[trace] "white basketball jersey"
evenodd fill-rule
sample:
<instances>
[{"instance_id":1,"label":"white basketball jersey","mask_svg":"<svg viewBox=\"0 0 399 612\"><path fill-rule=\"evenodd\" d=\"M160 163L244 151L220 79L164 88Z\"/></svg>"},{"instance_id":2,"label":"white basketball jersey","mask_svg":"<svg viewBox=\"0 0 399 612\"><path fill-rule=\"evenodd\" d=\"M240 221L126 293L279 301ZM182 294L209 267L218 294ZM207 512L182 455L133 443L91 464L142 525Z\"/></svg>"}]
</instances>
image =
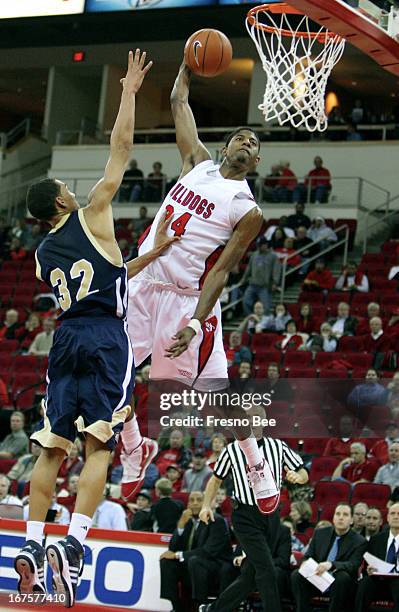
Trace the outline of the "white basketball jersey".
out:
<instances>
[{"instance_id":1,"label":"white basketball jersey","mask_svg":"<svg viewBox=\"0 0 399 612\"><path fill-rule=\"evenodd\" d=\"M139 256L153 249L156 229L160 220L165 212L173 218L167 230L169 235L178 235L182 238L173 244L167 251L145 269L142 274L155 281L171 284L183 290L200 290L207 274L217 260L240 219L252 209L257 206L246 180L239 181L224 178L220 173L219 166L214 164L210 159L197 165L176 184L167 195L146 235L141 240Z\"/></svg>"}]
</instances>

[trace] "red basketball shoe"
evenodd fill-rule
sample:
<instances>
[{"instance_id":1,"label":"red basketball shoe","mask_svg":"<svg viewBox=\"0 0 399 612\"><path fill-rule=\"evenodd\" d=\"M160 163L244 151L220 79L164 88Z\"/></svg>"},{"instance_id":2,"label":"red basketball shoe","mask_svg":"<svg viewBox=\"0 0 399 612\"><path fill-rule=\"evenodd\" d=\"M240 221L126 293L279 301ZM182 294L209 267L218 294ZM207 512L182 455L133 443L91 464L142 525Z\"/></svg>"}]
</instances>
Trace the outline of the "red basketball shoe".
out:
<instances>
[{"instance_id":1,"label":"red basketball shoe","mask_svg":"<svg viewBox=\"0 0 399 612\"><path fill-rule=\"evenodd\" d=\"M269 514L275 512L280 500L280 494L269 466L264 459L262 463L249 469L248 474L248 479L254 493L259 510L264 514Z\"/></svg>"},{"instance_id":2,"label":"red basketball shoe","mask_svg":"<svg viewBox=\"0 0 399 612\"><path fill-rule=\"evenodd\" d=\"M123 473L121 490L122 498L127 501L133 498L136 493L140 490L144 479L146 469L158 452L158 445L156 441L143 437L141 445L129 454L122 450L120 458L123 469Z\"/></svg>"}]
</instances>

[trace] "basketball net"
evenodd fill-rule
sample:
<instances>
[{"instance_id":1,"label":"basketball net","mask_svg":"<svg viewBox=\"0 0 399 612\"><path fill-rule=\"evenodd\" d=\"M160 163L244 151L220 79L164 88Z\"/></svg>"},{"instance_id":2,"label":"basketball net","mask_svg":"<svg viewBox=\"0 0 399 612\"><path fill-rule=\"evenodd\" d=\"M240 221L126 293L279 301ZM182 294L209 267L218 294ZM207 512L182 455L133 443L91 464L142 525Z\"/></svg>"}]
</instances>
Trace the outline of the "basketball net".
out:
<instances>
[{"instance_id":1,"label":"basketball net","mask_svg":"<svg viewBox=\"0 0 399 612\"><path fill-rule=\"evenodd\" d=\"M280 5L280 10L288 12L272 13L273 5L260 5L249 11L246 21L246 27L257 48L267 79L263 102L259 106L267 122L277 120L280 126L289 123L295 128L304 125L308 131L324 131L328 124L325 109L325 93L327 82L333 68L342 56L345 45L344 39L322 27L316 32L310 30L309 18L305 14L300 17L298 25L294 28L290 23L289 14L296 11L287 5Z\"/></svg>"}]
</instances>

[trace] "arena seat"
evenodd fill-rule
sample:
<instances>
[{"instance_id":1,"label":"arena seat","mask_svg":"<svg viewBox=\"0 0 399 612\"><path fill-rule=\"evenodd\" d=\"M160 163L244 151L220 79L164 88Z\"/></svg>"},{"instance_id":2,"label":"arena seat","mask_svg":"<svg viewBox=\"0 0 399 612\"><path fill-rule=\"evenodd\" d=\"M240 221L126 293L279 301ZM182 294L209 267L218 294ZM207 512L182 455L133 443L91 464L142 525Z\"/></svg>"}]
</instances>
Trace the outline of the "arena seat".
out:
<instances>
[{"instance_id":1,"label":"arena seat","mask_svg":"<svg viewBox=\"0 0 399 612\"><path fill-rule=\"evenodd\" d=\"M311 365L312 359L312 351L290 351L286 353L284 360L284 364L285 368L297 365L303 367L307 367Z\"/></svg>"},{"instance_id":2,"label":"arena seat","mask_svg":"<svg viewBox=\"0 0 399 612\"><path fill-rule=\"evenodd\" d=\"M319 378L322 379L347 379L348 377L348 370L343 367L341 368L332 368L325 366L327 367L320 368L319 373Z\"/></svg>"},{"instance_id":3,"label":"arena seat","mask_svg":"<svg viewBox=\"0 0 399 612\"><path fill-rule=\"evenodd\" d=\"M305 367L293 366L286 369L288 378L316 378L317 372L316 368L310 367Z\"/></svg>"},{"instance_id":4,"label":"arena seat","mask_svg":"<svg viewBox=\"0 0 399 612\"><path fill-rule=\"evenodd\" d=\"M317 353L314 364L315 367L319 368L329 364L337 359L336 354L335 352L323 352L321 351Z\"/></svg>"},{"instance_id":5,"label":"arena seat","mask_svg":"<svg viewBox=\"0 0 399 612\"><path fill-rule=\"evenodd\" d=\"M324 436L328 436L328 429L327 425L325 421L321 415L309 414L309 416L304 416L300 417L297 421L299 426L298 431L299 435L312 437L315 436L320 437Z\"/></svg>"},{"instance_id":6,"label":"arena seat","mask_svg":"<svg viewBox=\"0 0 399 612\"><path fill-rule=\"evenodd\" d=\"M343 357L346 361L350 362L353 367L360 368L368 368L372 366L373 361L373 357L371 354L355 352L346 352L342 353Z\"/></svg>"},{"instance_id":7,"label":"arena seat","mask_svg":"<svg viewBox=\"0 0 399 612\"><path fill-rule=\"evenodd\" d=\"M303 454L319 456L322 455L326 446L327 442L327 437L319 438L316 437L312 438L308 438L304 439L302 449Z\"/></svg>"},{"instance_id":8,"label":"arena seat","mask_svg":"<svg viewBox=\"0 0 399 612\"><path fill-rule=\"evenodd\" d=\"M273 333L261 333L253 335L251 348L254 353L263 351L268 350L274 346L278 339L280 335Z\"/></svg>"},{"instance_id":9,"label":"arena seat","mask_svg":"<svg viewBox=\"0 0 399 612\"><path fill-rule=\"evenodd\" d=\"M342 336L339 340L338 347L339 351L344 352L356 352L362 350L362 342L359 337L351 336Z\"/></svg>"},{"instance_id":10,"label":"arena seat","mask_svg":"<svg viewBox=\"0 0 399 612\"><path fill-rule=\"evenodd\" d=\"M339 463L339 460L333 457L320 457L313 459L311 467L309 474L309 480L311 483L315 483L326 477L330 477Z\"/></svg>"},{"instance_id":11,"label":"arena seat","mask_svg":"<svg viewBox=\"0 0 399 612\"><path fill-rule=\"evenodd\" d=\"M277 362L279 365L282 357L282 353L276 349L258 349L254 354L254 360L253 362L255 366L265 365L271 362Z\"/></svg>"},{"instance_id":12,"label":"arena seat","mask_svg":"<svg viewBox=\"0 0 399 612\"><path fill-rule=\"evenodd\" d=\"M352 492L351 502L352 506L360 501L367 503L370 506L385 508L391 494L391 488L389 485L370 483L360 483L355 485Z\"/></svg>"},{"instance_id":13,"label":"arena seat","mask_svg":"<svg viewBox=\"0 0 399 612\"><path fill-rule=\"evenodd\" d=\"M328 295L326 302L327 307L330 308L337 305L338 303L343 302L349 303L351 300L351 293L348 291L344 292L340 292L336 291L338 292L330 292Z\"/></svg>"},{"instance_id":14,"label":"arena seat","mask_svg":"<svg viewBox=\"0 0 399 612\"><path fill-rule=\"evenodd\" d=\"M5 339L0 342L0 351L2 352L11 353L15 352L18 348L18 341L16 340L9 340Z\"/></svg>"},{"instance_id":15,"label":"arena seat","mask_svg":"<svg viewBox=\"0 0 399 612\"><path fill-rule=\"evenodd\" d=\"M349 502L351 491L351 487L350 483L335 481L320 481L316 483L315 488L314 500L317 501L320 506L323 507L328 503L335 504L342 501ZM327 460L327 457L323 458Z\"/></svg>"},{"instance_id":16,"label":"arena seat","mask_svg":"<svg viewBox=\"0 0 399 612\"><path fill-rule=\"evenodd\" d=\"M16 355L14 362L14 367L18 374L26 373L37 372L38 367L39 363L39 358L33 355Z\"/></svg>"}]
</instances>

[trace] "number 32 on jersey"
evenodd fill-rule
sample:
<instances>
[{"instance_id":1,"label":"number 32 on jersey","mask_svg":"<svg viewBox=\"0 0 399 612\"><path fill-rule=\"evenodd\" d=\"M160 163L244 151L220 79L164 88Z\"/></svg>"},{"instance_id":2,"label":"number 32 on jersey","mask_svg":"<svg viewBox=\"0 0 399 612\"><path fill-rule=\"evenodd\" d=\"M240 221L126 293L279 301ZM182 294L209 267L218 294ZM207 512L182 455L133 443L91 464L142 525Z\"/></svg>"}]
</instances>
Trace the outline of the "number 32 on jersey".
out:
<instances>
[{"instance_id":1,"label":"number 32 on jersey","mask_svg":"<svg viewBox=\"0 0 399 612\"><path fill-rule=\"evenodd\" d=\"M94 274L93 266L90 262L84 259L80 259L73 264L69 273L71 279L77 279L81 276L81 280L79 288L76 294L76 302L84 298L88 295L98 292L98 288L97 290L90 291L90 288ZM50 275L50 281L54 289L58 289L59 296L57 298L61 308L64 312L70 308L72 301L70 292L68 288L66 274L59 268L55 268Z\"/></svg>"},{"instance_id":2,"label":"number 32 on jersey","mask_svg":"<svg viewBox=\"0 0 399 612\"><path fill-rule=\"evenodd\" d=\"M185 212L171 223L170 230L174 231L174 235L179 237L185 234L187 224L191 218L192 214ZM166 207L166 215L165 220L169 219L173 215L174 211L174 207L169 204Z\"/></svg>"}]
</instances>

